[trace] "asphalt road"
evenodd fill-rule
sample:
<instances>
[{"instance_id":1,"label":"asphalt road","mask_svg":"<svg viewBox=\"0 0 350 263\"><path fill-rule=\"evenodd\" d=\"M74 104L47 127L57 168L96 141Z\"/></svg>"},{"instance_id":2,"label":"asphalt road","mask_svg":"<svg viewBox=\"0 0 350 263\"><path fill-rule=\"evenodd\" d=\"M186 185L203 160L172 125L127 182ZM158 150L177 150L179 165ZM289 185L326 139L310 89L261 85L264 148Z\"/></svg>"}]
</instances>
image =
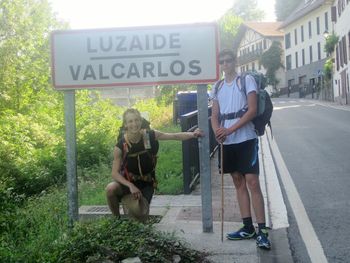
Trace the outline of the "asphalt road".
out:
<instances>
[{"instance_id":1,"label":"asphalt road","mask_svg":"<svg viewBox=\"0 0 350 263\"><path fill-rule=\"evenodd\" d=\"M350 108L327 105L320 105L314 101L294 99L274 99L274 111L272 119L273 134L284 161L293 180L311 223L320 242L328 262L350 262L350 246L348 242L350 234L349 220L350 216ZM298 215L298 211L291 211L291 207L286 195L285 189L282 188L286 201L290 225L288 232L289 241L293 256L295 262L311 262L303 240L309 238L301 234L294 218Z\"/></svg>"}]
</instances>

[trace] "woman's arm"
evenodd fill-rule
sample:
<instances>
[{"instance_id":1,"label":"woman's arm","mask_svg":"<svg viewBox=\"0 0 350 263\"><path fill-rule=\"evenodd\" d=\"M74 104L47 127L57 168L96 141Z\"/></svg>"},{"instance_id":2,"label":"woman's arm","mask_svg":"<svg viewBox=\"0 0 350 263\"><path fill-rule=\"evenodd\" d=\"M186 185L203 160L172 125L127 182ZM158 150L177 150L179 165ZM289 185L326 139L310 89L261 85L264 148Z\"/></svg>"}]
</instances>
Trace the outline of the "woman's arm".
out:
<instances>
[{"instance_id":1,"label":"woman's arm","mask_svg":"<svg viewBox=\"0 0 350 263\"><path fill-rule=\"evenodd\" d=\"M133 183L129 181L123 176L120 173L121 164L123 160L122 159L122 151L116 146L114 150L114 156L112 168L112 178L119 183L128 187L131 193L137 199L139 199L141 196L141 192Z\"/></svg>"},{"instance_id":2,"label":"woman's arm","mask_svg":"<svg viewBox=\"0 0 350 263\"><path fill-rule=\"evenodd\" d=\"M190 139L195 138L201 137L203 136L203 132L199 129L197 129L193 132L185 132L171 133L167 133L155 130L155 136L156 140L181 140L181 141Z\"/></svg>"}]
</instances>

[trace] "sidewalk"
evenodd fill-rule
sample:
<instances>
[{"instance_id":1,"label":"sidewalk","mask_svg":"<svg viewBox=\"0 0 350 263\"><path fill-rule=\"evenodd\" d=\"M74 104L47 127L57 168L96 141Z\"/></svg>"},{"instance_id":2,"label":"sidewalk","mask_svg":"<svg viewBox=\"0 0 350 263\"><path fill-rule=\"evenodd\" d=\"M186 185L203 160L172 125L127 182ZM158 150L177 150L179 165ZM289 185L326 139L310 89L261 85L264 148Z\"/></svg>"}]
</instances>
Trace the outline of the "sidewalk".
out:
<instances>
[{"instance_id":1,"label":"sidewalk","mask_svg":"<svg viewBox=\"0 0 350 263\"><path fill-rule=\"evenodd\" d=\"M226 233L240 228L242 224L235 191L231 177L227 174L224 175L224 220L223 243L221 240L221 178L217 166L217 154L211 161L211 175L212 207L213 229L213 233L204 233L203 228L201 206L201 194L200 183L197 187L190 195L155 195L151 202L150 215L162 215L162 220L156 226L157 230L173 233L190 246L197 250L209 253L208 260L219 263L232 262L238 263L273 262L293 262L292 260L287 238L287 233L288 221L285 207L273 161L269 145L267 136L260 137L260 149L259 153L260 171L260 181L265 202L266 221L267 226L271 228L269 232L272 243L272 247L271 251L264 251L256 247L255 240L230 241L225 238ZM106 205L97 207L81 207L79 211L80 217L93 217L100 215L111 214ZM255 216L253 213L253 220L255 223Z\"/></svg>"},{"instance_id":2,"label":"sidewalk","mask_svg":"<svg viewBox=\"0 0 350 263\"><path fill-rule=\"evenodd\" d=\"M271 228L270 233L270 238L272 242L272 247L271 251L264 251L256 247L255 240L250 240L232 241L225 238L226 233L241 227L242 222L236 197L236 192L230 175L224 174L224 239L221 243L221 177L218 171L217 164L217 156L211 160L212 209L213 209L213 233L204 233L201 215L201 197L200 184L189 196L177 196L179 203L169 203L169 209L159 224L157 224L157 228L162 231L173 232L178 236L190 244L194 248L198 250L210 253L208 259L212 262L218 262L222 263L229 262L243 263L258 262L293 262L289 248L286 232L288 225L288 221L281 191L278 195L279 185L268 142L267 136L260 137L260 151L259 155L260 167L260 181L265 201L265 205L267 226ZM166 201L160 196L156 196L151 206L157 206ZM272 196L274 200L268 200ZM253 213L253 219L255 222L255 217Z\"/></svg>"}]
</instances>

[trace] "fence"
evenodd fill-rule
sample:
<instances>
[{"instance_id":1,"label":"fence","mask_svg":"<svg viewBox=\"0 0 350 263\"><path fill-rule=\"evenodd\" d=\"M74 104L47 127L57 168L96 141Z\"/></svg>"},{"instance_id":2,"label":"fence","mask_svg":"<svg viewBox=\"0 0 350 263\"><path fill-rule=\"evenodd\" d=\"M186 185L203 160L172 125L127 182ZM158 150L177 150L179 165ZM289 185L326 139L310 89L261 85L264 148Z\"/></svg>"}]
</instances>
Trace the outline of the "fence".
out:
<instances>
[{"instance_id":1,"label":"fence","mask_svg":"<svg viewBox=\"0 0 350 263\"><path fill-rule=\"evenodd\" d=\"M281 88L279 91L279 96L286 95L289 97L292 94L298 94L296 95L300 98L304 98L309 95L311 95L313 99L314 98L318 98L320 90L320 87L316 85L306 84L295 84L288 88L288 87Z\"/></svg>"},{"instance_id":2,"label":"fence","mask_svg":"<svg viewBox=\"0 0 350 263\"><path fill-rule=\"evenodd\" d=\"M183 176L184 194L190 194L193 188L197 182L200 176L199 171L199 157L198 140L194 139L182 141L183 165ZM198 110L181 115L180 120L181 130L190 132L195 130L198 126ZM208 114L209 136L210 154L210 158L212 158L217 148L217 144L213 130L212 130L210 118L211 114L211 107L208 107Z\"/></svg>"}]
</instances>

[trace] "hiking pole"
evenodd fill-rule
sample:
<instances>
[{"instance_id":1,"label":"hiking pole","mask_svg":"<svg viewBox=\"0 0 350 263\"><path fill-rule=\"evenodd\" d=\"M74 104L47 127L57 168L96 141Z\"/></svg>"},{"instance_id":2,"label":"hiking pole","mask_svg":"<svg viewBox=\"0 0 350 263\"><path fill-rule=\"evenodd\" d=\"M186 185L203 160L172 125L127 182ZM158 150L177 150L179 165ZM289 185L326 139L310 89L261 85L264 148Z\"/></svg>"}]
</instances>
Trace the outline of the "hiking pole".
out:
<instances>
[{"instance_id":1,"label":"hiking pole","mask_svg":"<svg viewBox=\"0 0 350 263\"><path fill-rule=\"evenodd\" d=\"M221 152L220 164L221 182L221 240L223 243L223 237L224 219L224 181L223 164L223 144L221 141L220 146L220 154Z\"/></svg>"}]
</instances>

